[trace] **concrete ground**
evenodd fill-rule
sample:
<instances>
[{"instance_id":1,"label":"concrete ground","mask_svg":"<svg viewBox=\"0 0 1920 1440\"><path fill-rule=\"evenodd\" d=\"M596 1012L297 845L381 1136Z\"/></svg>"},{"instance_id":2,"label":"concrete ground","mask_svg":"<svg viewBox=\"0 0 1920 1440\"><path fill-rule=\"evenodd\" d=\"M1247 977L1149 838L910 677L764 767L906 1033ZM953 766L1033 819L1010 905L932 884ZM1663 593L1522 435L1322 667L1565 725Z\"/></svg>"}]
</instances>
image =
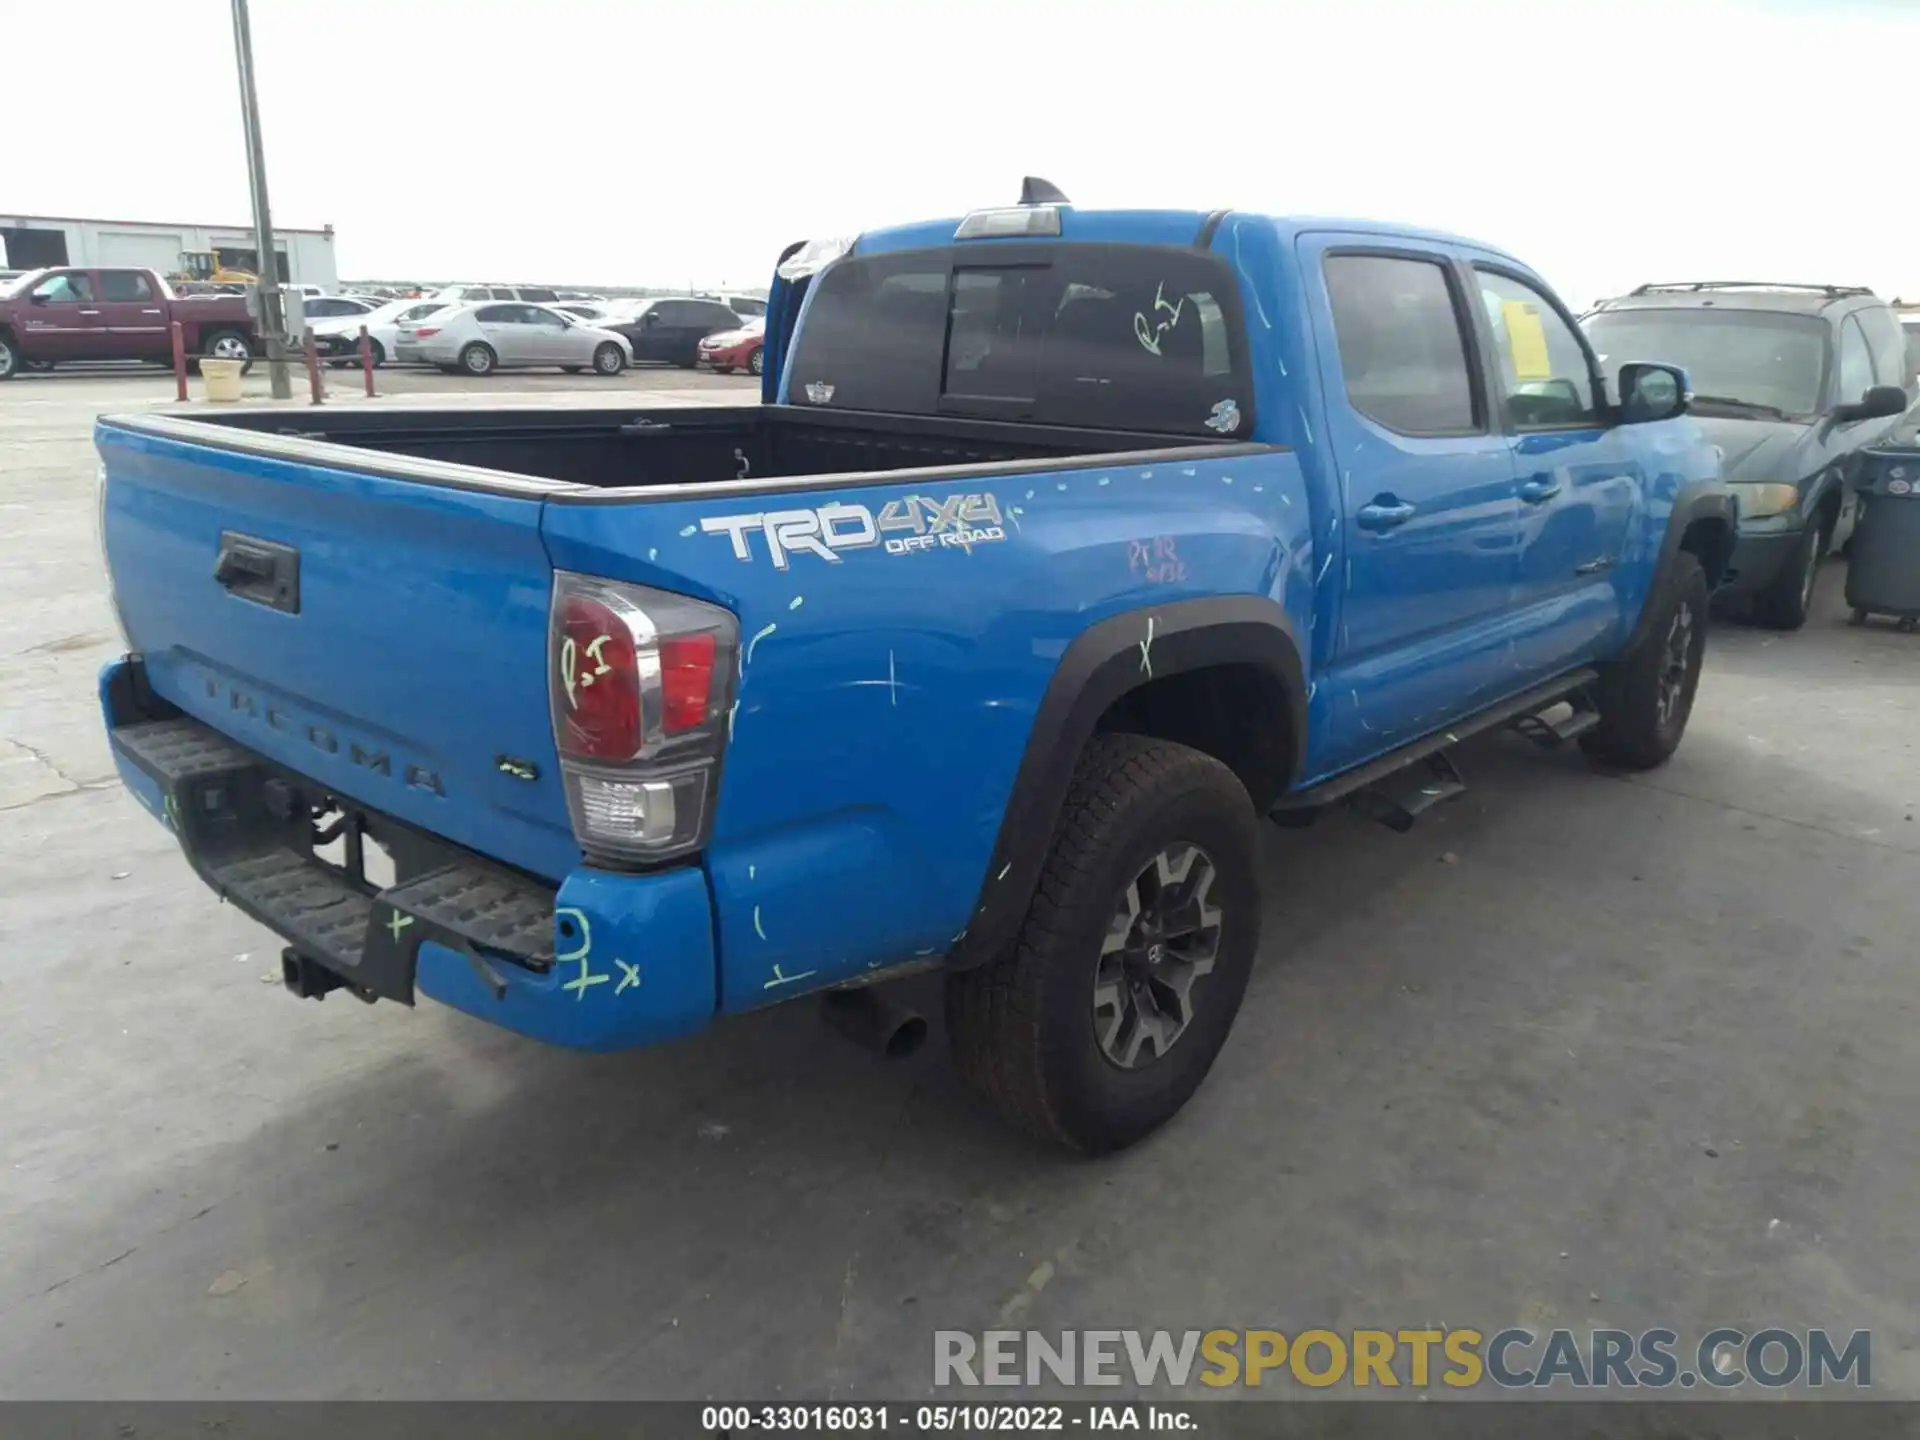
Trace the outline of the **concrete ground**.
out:
<instances>
[{"instance_id":1,"label":"concrete ground","mask_svg":"<svg viewBox=\"0 0 1920 1440\"><path fill-rule=\"evenodd\" d=\"M915 1397L928 1391L934 1328L1508 1326L1871 1328L1875 1393L1920 1397L1920 1252L1911 1241L1920 1174L1920 1055L1914 938L1920 931L1920 640L1843 624L1838 566L1823 578L1819 616L1798 636L1717 627L1691 732L1668 768L1621 780L1503 734L1465 747L1470 793L1405 838L1345 816L1269 838L1267 939L1243 1013L1211 1080L1179 1120L1136 1151L1094 1164L1012 1136L968 1100L936 1048L891 1069L835 1040L804 1007L768 1013L668 1048L604 1058L547 1050L438 1008L296 1003L275 984L279 941L209 896L159 828L113 784L92 678L116 647L94 539L93 414L171 398L167 377L27 377L0 388L0 1306L0 1397ZM617 386L751 387L667 371L626 376ZM424 374L391 387L474 387Z\"/></svg>"}]
</instances>

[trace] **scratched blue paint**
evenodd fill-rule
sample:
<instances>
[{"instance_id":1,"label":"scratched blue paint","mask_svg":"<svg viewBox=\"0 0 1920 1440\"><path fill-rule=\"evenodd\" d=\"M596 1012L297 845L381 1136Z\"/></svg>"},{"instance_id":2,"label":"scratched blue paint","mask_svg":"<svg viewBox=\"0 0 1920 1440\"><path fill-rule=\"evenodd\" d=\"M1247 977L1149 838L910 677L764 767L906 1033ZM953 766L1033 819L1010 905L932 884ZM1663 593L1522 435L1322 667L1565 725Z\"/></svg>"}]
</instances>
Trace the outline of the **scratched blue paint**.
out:
<instances>
[{"instance_id":1,"label":"scratched blue paint","mask_svg":"<svg viewBox=\"0 0 1920 1440\"><path fill-rule=\"evenodd\" d=\"M1211 240L1241 284L1255 411L1251 437L1270 451L1125 472L1103 463L1036 476L877 484L753 497L576 506L468 493L145 437L102 425L107 547L123 605L161 695L260 750L402 818L548 878L593 921L595 952L540 980L511 975L509 1002L494 1002L463 960L422 959L421 989L461 1009L563 1044L633 1044L950 946L971 918L1039 704L1063 652L1082 630L1118 615L1138 620L1141 675L1152 673L1152 608L1184 599L1263 594L1280 603L1301 643L1308 684L1305 780L1331 775L1561 670L1613 654L1642 606L1676 489L1717 471L1692 421L1614 428L1561 445L1501 434L1417 443L1387 432L1348 406L1319 261L1332 244L1392 244L1451 261L1513 260L1465 240L1391 227L1232 214ZM744 642L710 845L699 863L640 877L583 870L556 781L545 685L546 610L553 567L674 588L733 610ZM900 555L878 546L772 564L758 531L746 561L702 519L837 501L878 510L915 491L936 500L981 492L1007 517L1004 540ZM426 756L450 777L443 797L385 785L196 689L196 655L218 656L290 717ZM255 606L223 604L180 578L203 573L225 524L300 544L317 605L298 624ZM1198 212L1068 213L1063 239L1192 245ZM781 346L805 322L809 288L776 282L768 323L766 397L781 398ZM1352 513L1384 493L1404 490L1420 517L1398 532L1364 533ZM955 219L863 235L859 254L950 243ZM1568 473L1565 501L1523 515L1518 485L1541 468ZM1149 575L1128 558L1141 537L1167 537L1181 564ZM1614 562L1585 581L1558 572L1576 536ZM503 749L539 763L539 785L499 777L485 761ZM403 659L406 673L364 663L368 654ZM643 966L625 989L615 959ZM431 615L432 632L404 629L411 615Z\"/></svg>"}]
</instances>

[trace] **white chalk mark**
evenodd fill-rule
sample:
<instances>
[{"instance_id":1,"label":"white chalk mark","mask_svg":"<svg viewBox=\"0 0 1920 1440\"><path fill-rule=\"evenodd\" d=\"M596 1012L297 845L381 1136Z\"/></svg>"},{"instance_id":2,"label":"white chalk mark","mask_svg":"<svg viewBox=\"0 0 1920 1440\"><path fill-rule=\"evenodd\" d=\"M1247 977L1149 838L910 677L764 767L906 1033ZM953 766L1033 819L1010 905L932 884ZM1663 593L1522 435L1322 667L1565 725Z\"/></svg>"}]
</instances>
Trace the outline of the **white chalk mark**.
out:
<instances>
[{"instance_id":1,"label":"white chalk mark","mask_svg":"<svg viewBox=\"0 0 1920 1440\"><path fill-rule=\"evenodd\" d=\"M1111 477L1107 476L1101 476L1097 482L1099 486L1104 487L1110 484Z\"/></svg>"},{"instance_id":2,"label":"white chalk mark","mask_svg":"<svg viewBox=\"0 0 1920 1440\"><path fill-rule=\"evenodd\" d=\"M1324 559L1316 578L1315 585L1317 586L1324 581L1326 575L1333 561L1333 554L1328 554Z\"/></svg>"},{"instance_id":3,"label":"white chalk mark","mask_svg":"<svg viewBox=\"0 0 1920 1440\"><path fill-rule=\"evenodd\" d=\"M737 700L728 707L727 718L728 736L730 742L733 738L735 721L739 705Z\"/></svg>"},{"instance_id":4,"label":"white chalk mark","mask_svg":"<svg viewBox=\"0 0 1920 1440\"><path fill-rule=\"evenodd\" d=\"M657 548L648 548L647 557L650 562L657 561L658 552Z\"/></svg>"},{"instance_id":5,"label":"white chalk mark","mask_svg":"<svg viewBox=\"0 0 1920 1440\"><path fill-rule=\"evenodd\" d=\"M793 975L783 975L780 965L776 964L773 969L771 978L763 985L763 990L770 990L781 986L800 982L817 974L818 970L811 970Z\"/></svg>"},{"instance_id":6,"label":"white chalk mark","mask_svg":"<svg viewBox=\"0 0 1920 1440\"><path fill-rule=\"evenodd\" d=\"M889 666L888 683L890 702L890 707L897 707L897 679L894 650L889 649Z\"/></svg>"},{"instance_id":7,"label":"white chalk mark","mask_svg":"<svg viewBox=\"0 0 1920 1440\"><path fill-rule=\"evenodd\" d=\"M1307 693L1307 698L1310 702L1314 697L1317 691L1317 681L1310 681Z\"/></svg>"},{"instance_id":8,"label":"white chalk mark","mask_svg":"<svg viewBox=\"0 0 1920 1440\"><path fill-rule=\"evenodd\" d=\"M395 942L399 942L401 930L413 924L413 917L395 910L390 915L386 924Z\"/></svg>"},{"instance_id":9,"label":"white chalk mark","mask_svg":"<svg viewBox=\"0 0 1920 1440\"><path fill-rule=\"evenodd\" d=\"M757 865L750 862L749 869L749 879L752 880L757 877Z\"/></svg>"},{"instance_id":10,"label":"white chalk mark","mask_svg":"<svg viewBox=\"0 0 1920 1440\"><path fill-rule=\"evenodd\" d=\"M1302 408L1299 412L1305 439L1309 445L1315 443L1310 423L1305 412Z\"/></svg>"},{"instance_id":11,"label":"white chalk mark","mask_svg":"<svg viewBox=\"0 0 1920 1440\"><path fill-rule=\"evenodd\" d=\"M1145 640L1139 644L1141 655L1141 669L1150 679L1152 674L1150 653L1154 636L1155 620L1150 614L1147 619L1147 630Z\"/></svg>"},{"instance_id":12,"label":"white chalk mark","mask_svg":"<svg viewBox=\"0 0 1920 1440\"><path fill-rule=\"evenodd\" d=\"M1153 470L1149 469L1144 469L1139 477L1143 480L1151 480L1154 474Z\"/></svg>"},{"instance_id":13,"label":"white chalk mark","mask_svg":"<svg viewBox=\"0 0 1920 1440\"><path fill-rule=\"evenodd\" d=\"M1023 533L1023 527L1020 521L1020 517L1024 512L1020 506L1010 506L1008 510L1008 516L1013 522L1018 533Z\"/></svg>"},{"instance_id":14,"label":"white chalk mark","mask_svg":"<svg viewBox=\"0 0 1920 1440\"><path fill-rule=\"evenodd\" d=\"M1233 478L1230 476L1222 476L1222 483L1228 485L1233 484Z\"/></svg>"},{"instance_id":15,"label":"white chalk mark","mask_svg":"<svg viewBox=\"0 0 1920 1440\"><path fill-rule=\"evenodd\" d=\"M638 988L641 983L638 963L631 964L616 958L614 963L623 972L614 992L616 996L629 987Z\"/></svg>"},{"instance_id":16,"label":"white chalk mark","mask_svg":"<svg viewBox=\"0 0 1920 1440\"><path fill-rule=\"evenodd\" d=\"M562 926L563 920L570 917L577 927L579 934L579 946L575 949L564 953L556 951L555 960L562 963L571 962L586 956L591 950L591 932L589 919L581 910L564 906L555 910L556 933L564 933Z\"/></svg>"},{"instance_id":17,"label":"white chalk mark","mask_svg":"<svg viewBox=\"0 0 1920 1440\"><path fill-rule=\"evenodd\" d=\"M760 905L755 905L753 912L753 925L758 937L764 941L768 938L763 928Z\"/></svg>"},{"instance_id":18,"label":"white chalk mark","mask_svg":"<svg viewBox=\"0 0 1920 1440\"><path fill-rule=\"evenodd\" d=\"M1067 482L1063 481L1057 483L1057 490L1064 493L1068 488Z\"/></svg>"},{"instance_id":19,"label":"white chalk mark","mask_svg":"<svg viewBox=\"0 0 1920 1440\"><path fill-rule=\"evenodd\" d=\"M1290 497L1283 492L1280 496L1281 502L1288 507L1291 508L1292 503Z\"/></svg>"},{"instance_id":20,"label":"white chalk mark","mask_svg":"<svg viewBox=\"0 0 1920 1440\"><path fill-rule=\"evenodd\" d=\"M750 664L755 649L760 641L774 633L777 628L775 623L770 622L752 636L744 654L744 661Z\"/></svg>"},{"instance_id":21,"label":"white chalk mark","mask_svg":"<svg viewBox=\"0 0 1920 1440\"><path fill-rule=\"evenodd\" d=\"M1288 371L1283 358L1276 357L1279 368L1283 378L1288 376Z\"/></svg>"},{"instance_id":22,"label":"white chalk mark","mask_svg":"<svg viewBox=\"0 0 1920 1440\"><path fill-rule=\"evenodd\" d=\"M1264 486L1256 484L1252 488L1255 493L1264 493Z\"/></svg>"},{"instance_id":23,"label":"white chalk mark","mask_svg":"<svg viewBox=\"0 0 1920 1440\"><path fill-rule=\"evenodd\" d=\"M932 956L936 953L935 949L931 947L927 947L914 952L915 958L923 958Z\"/></svg>"},{"instance_id":24,"label":"white chalk mark","mask_svg":"<svg viewBox=\"0 0 1920 1440\"><path fill-rule=\"evenodd\" d=\"M683 538L693 536L696 532L696 527L690 524L682 528L679 533Z\"/></svg>"},{"instance_id":25,"label":"white chalk mark","mask_svg":"<svg viewBox=\"0 0 1920 1440\"><path fill-rule=\"evenodd\" d=\"M1183 467L1182 472L1183 476L1191 477L1197 475L1197 470L1192 467Z\"/></svg>"},{"instance_id":26,"label":"white chalk mark","mask_svg":"<svg viewBox=\"0 0 1920 1440\"><path fill-rule=\"evenodd\" d=\"M804 603L804 596L797 595L789 602L789 610L792 611L798 610Z\"/></svg>"},{"instance_id":27,"label":"white chalk mark","mask_svg":"<svg viewBox=\"0 0 1920 1440\"><path fill-rule=\"evenodd\" d=\"M1345 582L1346 586L1350 591L1352 587L1351 570L1351 559L1349 558L1344 562Z\"/></svg>"},{"instance_id":28,"label":"white chalk mark","mask_svg":"<svg viewBox=\"0 0 1920 1440\"><path fill-rule=\"evenodd\" d=\"M1350 691L1352 699L1357 709L1360 703L1360 698L1356 688Z\"/></svg>"},{"instance_id":29,"label":"white chalk mark","mask_svg":"<svg viewBox=\"0 0 1920 1440\"><path fill-rule=\"evenodd\" d=\"M1035 498L1035 490L1029 489L1025 494L1024 498L1030 501Z\"/></svg>"},{"instance_id":30,"label":"white chalk mark","mask_svg":"<svg viewBox=\"0 0 1920 1440\"><path fill-rule=\"evenodd\" d=\"M1011 870L1011 862L1009 861L996 876L996 881L1003 881Z\"/></svg>"},{"instance_id":31,"label":"white chalk mark","mask_svg":"<svg viewBox=\"0 0 1920 1440\"><path fill-rule=\"evenodd\" d=\"M580 973L576 978L563 984L562 989L574 993L577 1001L583 1001L589 988L595 985L607 983L612 979L611 974L591 971L588 957L583 953L578 958Z\"/></svg>"}]
</instances>

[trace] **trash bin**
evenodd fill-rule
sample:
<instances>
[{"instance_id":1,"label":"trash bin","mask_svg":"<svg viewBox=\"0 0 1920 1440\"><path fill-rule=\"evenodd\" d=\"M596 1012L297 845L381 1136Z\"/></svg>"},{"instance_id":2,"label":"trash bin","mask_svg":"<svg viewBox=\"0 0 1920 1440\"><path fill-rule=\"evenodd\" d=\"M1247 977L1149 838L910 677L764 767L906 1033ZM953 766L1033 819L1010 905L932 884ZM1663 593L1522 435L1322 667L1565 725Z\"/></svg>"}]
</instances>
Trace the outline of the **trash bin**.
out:
<instances>
[{"instance_id":1,"label":"trash bin","mask_svg":"<svg viewBox=\"0 0 1920 1440\"><path fill-rule=\"evenodd\" d=\"M1913 633L1920 618L1920 425L1911 425L1896 433L1889 441L1866 452L1866 466L1857 489L1859 512L1850 548L1845 594L1854 625L1864 623L1869 615L1887 615L1897 620L1902 631Z\"/></svg>"},{"instance_id":2,"label":"trash bin","mask_svg":"<svg viewBox=\"0 0 1920 1440\"><path fill-rule=\"evenodd\" d=\"M238 360L203 358L199 364L204 383L205 400L219 402L236 402L242 398L241 380L246 363Z\"/></svg>"}]
</instances>

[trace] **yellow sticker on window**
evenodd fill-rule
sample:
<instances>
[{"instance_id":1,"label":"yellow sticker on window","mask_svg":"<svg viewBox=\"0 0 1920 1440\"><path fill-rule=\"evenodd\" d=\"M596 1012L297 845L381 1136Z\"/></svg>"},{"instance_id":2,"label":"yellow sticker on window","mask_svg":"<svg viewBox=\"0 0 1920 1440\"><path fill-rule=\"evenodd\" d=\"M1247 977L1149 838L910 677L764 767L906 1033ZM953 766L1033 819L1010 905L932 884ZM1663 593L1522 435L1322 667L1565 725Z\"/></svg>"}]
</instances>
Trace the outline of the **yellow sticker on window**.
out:
<instances>
[{"instance_id":1,"label":"yellow sticker on window","mask_svg":"<svg viewBox=\"0 0 1920 1440\"><path fill-rule=\"evenodd\" d=\"M1502 300L1501 305L1502 318L1507 332L1515 379L1519 381L1551 379L1553 373L1545 332L1537 307L1528 301Z\"/></svg>"}]
</instances>

